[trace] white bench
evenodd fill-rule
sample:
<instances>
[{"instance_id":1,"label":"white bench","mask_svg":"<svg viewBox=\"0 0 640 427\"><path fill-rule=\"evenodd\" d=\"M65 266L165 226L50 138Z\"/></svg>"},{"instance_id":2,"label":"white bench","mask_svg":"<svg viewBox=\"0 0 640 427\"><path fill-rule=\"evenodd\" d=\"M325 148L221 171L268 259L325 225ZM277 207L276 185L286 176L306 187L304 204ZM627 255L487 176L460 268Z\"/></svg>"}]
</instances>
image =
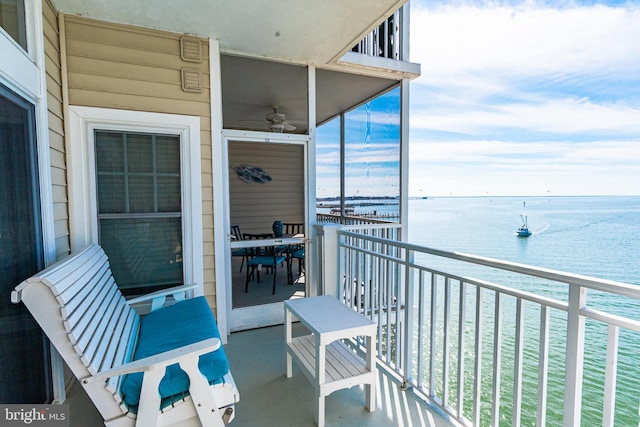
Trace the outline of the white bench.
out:
<instances>
[{"instance_id":1,"label":"white bench","mask_svg":"<svg viewBox=\"0 0 640 427\"><path fill-rule=\"evenodd\" d=\"M134 300L126 301L113 279L106 254L99 245L91 245L63 259L22 283L12 293L13 303L23 302L82 385L105 421L105 426L187 426L191 425L224 426L234 417L234 404L239 401L239 395L222 348L214 318L203 297L185 300L186 293L195 287L185 286L157 292ZM141 317L131 305L145 299L152 300L152 313ZM166 380L180 376L187 389L171 396L164 395L179 389L180 384L165 384ZM163 307L168 296L172 296L178 303ZM174 343L184 339L192 341L176 349ZM138 380L138 392L131 392L136 384ZM154 354L155 348L163 348L162 352ZM166 372L180 375L170 375L163 381ZM194 314L200 316L196 323L193 318ZM220 374L219 378L206 377Z\"/></svg>"}]
</instances>

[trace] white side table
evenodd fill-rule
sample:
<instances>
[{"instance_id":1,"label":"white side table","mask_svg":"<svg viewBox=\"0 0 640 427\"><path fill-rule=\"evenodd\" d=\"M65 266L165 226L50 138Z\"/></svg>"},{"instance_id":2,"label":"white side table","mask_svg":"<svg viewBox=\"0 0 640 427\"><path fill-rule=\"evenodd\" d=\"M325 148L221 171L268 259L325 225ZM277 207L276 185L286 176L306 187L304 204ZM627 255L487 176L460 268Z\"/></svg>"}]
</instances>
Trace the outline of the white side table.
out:
<instances>
[{"instance_id":1,"label":"white side table","mask_svg":"<svg viewBox=\"0 0 640 427\"><path fill-rule=\"evenodd\" d=\"M375 409L375 389L377 377L374 350L376 323L362 316L330 296L319 296L286 301L284 302L286 353L286 374L289 379L292 375L292 359L296 362L314 387L317 403L316 421L319 427L324 427L325 397L334 391L351 387L358 384L366 384L366 408L372 413ZM341 339L357 336L366 336L366 361L351 350ZM295 338L292 337L292 322L295 316L313 334Z\"/></svg>"}]
</instances>

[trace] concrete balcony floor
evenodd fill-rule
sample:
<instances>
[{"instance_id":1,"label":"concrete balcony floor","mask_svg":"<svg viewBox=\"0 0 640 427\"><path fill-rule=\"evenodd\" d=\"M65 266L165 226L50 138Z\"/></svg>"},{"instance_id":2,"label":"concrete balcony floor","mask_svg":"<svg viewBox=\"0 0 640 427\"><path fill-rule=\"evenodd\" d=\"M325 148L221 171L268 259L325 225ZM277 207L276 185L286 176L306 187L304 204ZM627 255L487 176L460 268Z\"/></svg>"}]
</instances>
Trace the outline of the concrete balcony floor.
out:
<instances>
[{"instance_id":1,"label":"concrete balcony floor","mask_svg":"<svg viewBox=\"0 0 640 427\"><path fill-rule=\"evenodd\" d=\"M313 388L307 378L294 364L293 377L287 380L285 373L284 329L282 326L232 333L225 348L240 395L240 401L236 406L236 418L230 423L230 427L252 427L315 426L314 410L315 400ZM454 425L435 407L426 403L410 391L401 391L396 381L379 368L376 411L368 412L365 408L365 396L364 385L334 392L326 398L325 422L327 426L425 426L429 427ZM75 383L69 393L68 402L71 407L71 427L87 427L104 425L101 418L79 384ZM304 331L300 325L294 325L295 330Z\"/></svg>"}]
</instances>

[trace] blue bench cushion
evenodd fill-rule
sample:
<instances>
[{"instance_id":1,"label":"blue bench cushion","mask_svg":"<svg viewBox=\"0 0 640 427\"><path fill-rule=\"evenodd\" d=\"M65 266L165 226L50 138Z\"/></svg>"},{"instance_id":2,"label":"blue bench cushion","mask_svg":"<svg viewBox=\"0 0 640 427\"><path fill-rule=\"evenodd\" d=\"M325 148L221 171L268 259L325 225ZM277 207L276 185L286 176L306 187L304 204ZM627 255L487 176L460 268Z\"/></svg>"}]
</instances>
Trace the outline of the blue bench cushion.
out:
<instances>
[{"instance_id":1,"label":"blue bench cushion","mask_svg":"<svg viewBox=\"0 0 640 427\"><path fill-rule=\"evenodd\" d=\"M220 336L214 317L204 296L186 300L155 311L141 318L140 328L137 347L134 354L133 360L145 358L186 345L192 344L202 340ZM211 385L229 372L229 365L224 350L221 346L218 350L201 356L199 362L199 368ZM160 398L167 398L171 396L188 393L189 381L187 374L181 370L177 363L168 367L159 387ZM134 373L126 376L121 386L121 393L126 404L130 406L135 406L139 403L143 377L143 373Z\"/></svg>"}]
</instances>

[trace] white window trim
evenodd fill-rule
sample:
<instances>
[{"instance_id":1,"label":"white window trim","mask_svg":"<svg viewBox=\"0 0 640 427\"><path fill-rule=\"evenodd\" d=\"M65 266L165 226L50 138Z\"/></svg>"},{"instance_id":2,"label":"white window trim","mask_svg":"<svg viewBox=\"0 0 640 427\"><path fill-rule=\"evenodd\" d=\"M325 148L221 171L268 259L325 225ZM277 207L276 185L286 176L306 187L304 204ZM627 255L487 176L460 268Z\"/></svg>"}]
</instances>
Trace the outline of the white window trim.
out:
<instances>
[{"instance_id":1,"label":"white window trim","mask_svg":"<svg viewBox=\"0 0 640 427\"><path fill-rule=\"evenodd\" d=\"M67 152L70 237L71 250L75 251L89 244L98 242L98 225L96 188L94 130L110 130L128 132L159 133L179 135L181 143L181 165L183 232L184 246L183 250L184 282L198 284L195 295L204 295L203 282L204 278L203 265L202 220L201 168L200 157L200 121L199 117L90 107L69 106L69 134Z\"/></svg>"}]
</instances>

